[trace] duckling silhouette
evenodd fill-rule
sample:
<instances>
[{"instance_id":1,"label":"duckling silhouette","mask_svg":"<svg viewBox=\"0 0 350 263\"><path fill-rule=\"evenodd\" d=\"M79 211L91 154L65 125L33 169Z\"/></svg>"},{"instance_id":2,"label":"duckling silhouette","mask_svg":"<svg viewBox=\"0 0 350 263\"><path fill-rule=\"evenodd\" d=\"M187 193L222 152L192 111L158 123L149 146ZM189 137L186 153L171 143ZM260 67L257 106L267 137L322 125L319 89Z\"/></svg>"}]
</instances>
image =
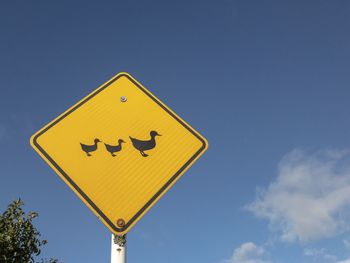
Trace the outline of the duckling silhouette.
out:
<instances>
[{"instance_id":1,"label":"duckling silhouette","mask_svg":"<svg viewBox=\"0 0 350 263\"><path fill-rule=\"evenodd\" d=\"M143 141L135 138L133 138L130 136L129 136L132 143L135 149L136 149L140 152L143 157L147 157L149 155L144 152L145 151L150 150L154 148L155 148L156 144L155 137L158 136L162 136L155 131L151 131L150 133L151 139L147 141Z\"/></svg>"},{"instance_id":2,"label":"duckling silhouette","mask_svg":"<svg viewBox=\"0 0 350 263\"><path fill-rule=\"evenodd\" d=\"M118 140L118 145L114 146L115 145L111 145L104 143L107 151L110 152L113 157L117 156L113 153L121 151L122 147L122 143L125 143L125 141L121 139Z\"/></svg>"},{"instance_id":3,"label":"duckling silhouette","mask_svg":"<svg viewBox=\"0 0 350 263\"><path fill-rule=\"evenodd\" d=\"M97 147L97 144L102 141L100 141L100 140L96 138L94 141L94 144L92 145L87 145L80 143L82 150L88 155L86 156L91 156L90 152L96 151Z\"/></svg>"}]
</instances>

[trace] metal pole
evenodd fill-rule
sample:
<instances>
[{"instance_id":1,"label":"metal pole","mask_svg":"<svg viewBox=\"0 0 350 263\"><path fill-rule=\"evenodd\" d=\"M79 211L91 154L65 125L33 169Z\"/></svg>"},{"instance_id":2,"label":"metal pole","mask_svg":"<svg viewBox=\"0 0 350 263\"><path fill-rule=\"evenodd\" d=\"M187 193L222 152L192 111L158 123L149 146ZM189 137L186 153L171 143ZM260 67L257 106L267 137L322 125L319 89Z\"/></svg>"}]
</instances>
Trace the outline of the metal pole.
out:
<instances>
[{"instance_id":1,"label":"metal pole","mask_svg":"<svg viewBox=\"0 0 350 263\"><path fill-rule=\"evenodd\" d=\"M126 263L126 235L121 236L117 236L113 234L112 233L111 248L111 263Z\"/></svg>"}]
</instances>

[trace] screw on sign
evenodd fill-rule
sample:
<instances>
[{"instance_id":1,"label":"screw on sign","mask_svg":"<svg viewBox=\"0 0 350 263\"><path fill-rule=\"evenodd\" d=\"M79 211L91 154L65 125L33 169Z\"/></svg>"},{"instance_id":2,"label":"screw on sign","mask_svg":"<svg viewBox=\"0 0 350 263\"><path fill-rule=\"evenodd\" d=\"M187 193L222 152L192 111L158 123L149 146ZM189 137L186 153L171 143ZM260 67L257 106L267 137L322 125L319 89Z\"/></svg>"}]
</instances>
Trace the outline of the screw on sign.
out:
<instances>
[{"instance_id":1,"label":"screw on sign","mask_svg":"<svg viewBox=\"0 0 350 263\"><path fill-rule=\"evenodd\" d=\"M115 235L123 237L136 223L165 193L206 150L208 146L207 140L132 77L126 73L120 73L102 85L42 128L31 137L30 143L36 151L46 162L108 228Z\"/></svg>"},{"instance_id":2,"label":"screw on sign","mask_svg":"<svg viewBox=\"0 0 350 263\"><path fill-rule=\"evenodd\" d=\"M122 227L126 226L125 225L125 221L122 219L118 219L117 222L117 226Z\"/></svg>"}]
</instances>

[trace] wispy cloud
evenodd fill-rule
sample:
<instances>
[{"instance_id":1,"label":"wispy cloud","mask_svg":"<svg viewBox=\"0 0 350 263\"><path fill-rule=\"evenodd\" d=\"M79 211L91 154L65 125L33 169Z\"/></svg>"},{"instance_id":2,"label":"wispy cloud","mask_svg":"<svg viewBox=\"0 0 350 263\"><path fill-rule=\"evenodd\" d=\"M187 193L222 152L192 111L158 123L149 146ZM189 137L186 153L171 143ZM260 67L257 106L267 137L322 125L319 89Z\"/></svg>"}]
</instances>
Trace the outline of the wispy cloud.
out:
<instances>
[{"instance_id":1,"label":"wispy cloud","mask_svg":"<svg viewBox=\"0 0 350 263\"><path fill-rule=\"evenodd\" d=\"M350 249L350 239L344 239L343 242L344 246L348 249Z\"/></svg>"},{"instance_id":2,"label":"wispy cloud","mask_svg":"<svg viewBox=\"0 0 350 263\"><path fill-rule=\"evenodd\" d=\"M304 255L308 257L311 257L314 261L319 262L335 262L337 259L337 257L331 254L329 254L325 248L319 249L315 249L307 248L305 249L304 250Z\"/></svg>"},{"instance_id":3,"label":"wispy cloud","mask_svg":"<svg viewBox=\"0 0 350 263\"><path fill-rule=\"evenodd\" d=\"M258 246L251 242L246 242L248 243L244 243L239 247L235 249L233 254L231 258L227 260L223 261L226 263L267 263L269 262L263 259L263 258L265 254L265 250L262 247Z\"/></svg>"},{"instance_id":4,"label":"wispy cloud","mask_svg":"<svg viewBox=\"0 0 350 263\"><path fill-rule=\"evenodd\" d=\"M348 259L336 262L337 263L350 263L350 258Z\"/></svg>"},{"instance_id":5,"label":"wispy cloud","mask_svg":"<svg viewBox=\"0 0 350 263\"><path fill-rule=\"evenodd\" d=\"M276 180L269 185L267 189L259 190L255 201L247 206L247 209L252 212L258 217L263 218L268 220L273 231L278 234L283 241L297 241L306 242L330 237L350 229L349 213L346 208L350 206L350 150L333 150L321 151L309 154L305 151L301 150L293 150L282 159L279 165L279 172Z\"/></svg>"}]
</instances>

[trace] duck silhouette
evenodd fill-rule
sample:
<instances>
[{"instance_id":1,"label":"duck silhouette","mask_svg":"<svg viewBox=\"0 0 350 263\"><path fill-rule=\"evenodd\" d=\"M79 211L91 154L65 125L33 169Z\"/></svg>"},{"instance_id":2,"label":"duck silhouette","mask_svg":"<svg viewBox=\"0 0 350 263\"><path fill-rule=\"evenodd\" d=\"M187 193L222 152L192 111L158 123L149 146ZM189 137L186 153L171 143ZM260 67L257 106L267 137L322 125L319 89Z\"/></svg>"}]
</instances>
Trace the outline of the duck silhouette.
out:
<instances>
[{"instance_id":1,"label":"duck silhouette","mask_svg":"<svg viewBox=\"0 0 350 263\"><path fill-rule=\"evenodd\" d=\"M151 131L150 133L151 139L146 141L141 140L134 138L133 138L130 136L129 136L132 143L135 149L136 149L140 152L143 157L147 157L149 155L144 152L145 151L150 150L156 147L156 142L155 137L158 136L162 136L155 131Z\"/></svg>"},{"instance_id":2,"label":"duck silhouette","mask_svg":"<svg viewBox=\"0 0 350 263\"><path fill-rule=\"evenodd\" d=\"M122 143L125 143L125 141L121 139L118 140L118 145L110 145L105 143L106 150L112 154L110 155L114 156L112 157L117 156L113 153L121 151L122 147Z\"/></svg>"},{"instance_id":3,"label":"duck silhouette","mask_svg":"<svg viewBox=\"0 0 350 263\"><path fill-rule=\"evenodd\" d=\"M86 156L91 156L90 152L96 151L97 147L97 144L102 141L100 141L100 140L96 138L94 141L94 144L92 145L87 145L80 143L82 150L88 155Z\"/></svg>"}]
</instances>

